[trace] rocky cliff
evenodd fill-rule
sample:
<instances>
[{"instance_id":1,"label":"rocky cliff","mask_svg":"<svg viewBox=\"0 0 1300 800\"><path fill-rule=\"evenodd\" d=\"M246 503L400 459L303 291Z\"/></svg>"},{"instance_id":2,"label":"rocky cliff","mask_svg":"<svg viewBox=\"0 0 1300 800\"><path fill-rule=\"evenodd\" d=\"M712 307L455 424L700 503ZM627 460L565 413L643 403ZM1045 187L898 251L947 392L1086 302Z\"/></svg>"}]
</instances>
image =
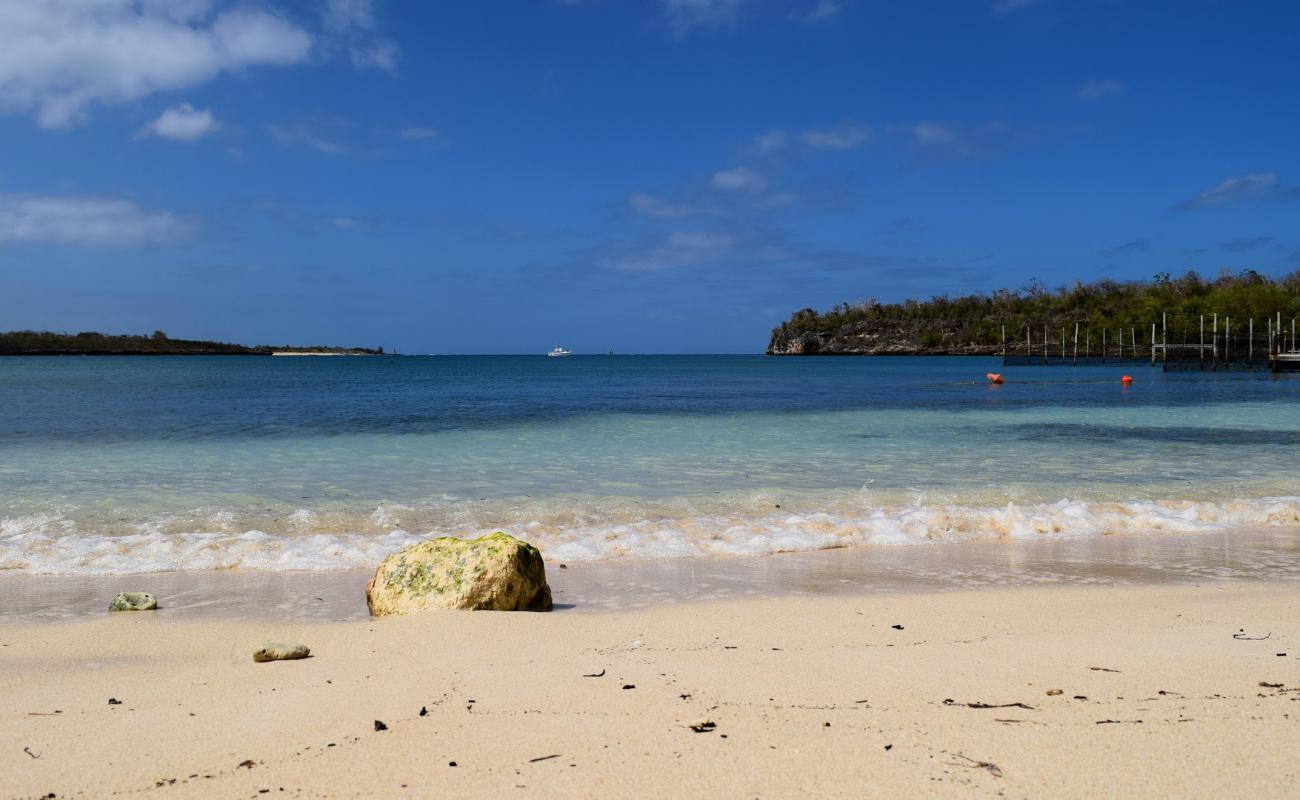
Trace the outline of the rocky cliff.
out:
<instances>
[{"instance_id":1,"label":"rocky cliff","mask_svg":"<svg viewBox=\"0 0 1300 800\"><path fill-rule=\"evenodd\" d=\"M993 355L1001 352L1000 344L980 339L960 323L949 321L862 320L848 323L826 330L786 323L774 329L766 351L770 355Z\"/></svg>"}]
</instances>

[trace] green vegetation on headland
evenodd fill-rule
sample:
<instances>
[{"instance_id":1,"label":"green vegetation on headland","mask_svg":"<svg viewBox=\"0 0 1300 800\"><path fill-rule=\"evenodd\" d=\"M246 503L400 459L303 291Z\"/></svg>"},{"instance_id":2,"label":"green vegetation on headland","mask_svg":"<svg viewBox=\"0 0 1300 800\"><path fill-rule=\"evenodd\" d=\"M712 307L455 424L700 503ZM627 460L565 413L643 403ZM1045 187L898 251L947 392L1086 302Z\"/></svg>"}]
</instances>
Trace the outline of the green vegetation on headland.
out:
<instances>
[{"instance_id":1,"label":"green vegetation on headland","mask_svg":"<svg viewBox=\"0 0 1300 800\"><path fill-rule=\"evenodd\" d=\"M85 332L74 334L28 331L13 331L0 334L0 355L271 355L275 353L356 355L383 355L383 349L347 348L320 346L301 347L249 346L228 343L170 338L162 331L156 331L151 335L112 335L95 332Z\"/></svg>"},{"instance_id":2,"label":"green vegetation on headland","mask_svg":"<svg viewBox=\"0 0 1300 800\"><path fill-rule=\"evenodd\" d=\"M955 298L939 295L929 300L884 304L869 300L850 305L846 302L822 313L809 308L794 313L790 320L773 329L767 351L768 355L995 354L1000 352L1003 327L1009 338L1023 337L1025 328L1072 331L1076 323L1098 330L1134 329L1148 336L1151 324L1168 314L1172 331L1176 318L1181 326L1201 314L1230 316L1240 324L1253 317L1259 334L1266 320L1280 312L1287 321L1300 313L1300 270L1275 279L1250 270L1235 273L1227 271L1210 280L1190 271L1177 279L1163 272L1150 281L1121 282L1106 280L1050 290L1035 280L1019 291L1004 290Z\"/></svg>"}]
</instances>

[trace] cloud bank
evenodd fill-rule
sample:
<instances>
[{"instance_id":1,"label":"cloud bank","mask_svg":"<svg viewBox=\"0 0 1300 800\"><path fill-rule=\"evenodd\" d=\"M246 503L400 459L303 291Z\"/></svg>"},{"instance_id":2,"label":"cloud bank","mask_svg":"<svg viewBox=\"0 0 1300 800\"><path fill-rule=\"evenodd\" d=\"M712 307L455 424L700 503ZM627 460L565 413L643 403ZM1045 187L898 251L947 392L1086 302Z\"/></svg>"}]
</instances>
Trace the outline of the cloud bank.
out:
<instances>
[{"instance_id":1,"label":"cloud bank","mask_svg":"<svg viewBox=\"0 0 1300 800\"><path fill-rule=\"evenodd\" d=\"M1262 198L1276 194L1279 190L1277 173L1252 173L1226 179L1219 184L1202 192L1196 196L1170 207L1175 211L1183 211L1210 207Z\"/></svg>"},{"instance_id":2,"label":"cloud bank","mask_svg":"<svg viewBox=\"0 0 1300 800\"><path fill-rule=\"evenodd\" d=\"M96 246L105 245L128 245L169 242L185 238L194 233L196 227L193 221L169 212L145 211L129 200L97 197L50 196L0 193L0 245L49 243Z\"/></svg>"},{"instance_id":3,"label":"cloud bank","mask_svg":"<svg viewBox=\"0 0 1300 800\"><path fill-rule=\"evenodd\" d=\"M314 36L297 24L271 9L243 3L230 5L211 0L0 0L0 111L33 114L39 125L52 129L68 128L84 120L94 105L130 102L158 92L191 88L225 73L254 67L298 64L309 58Z\"/></svg>"},{"instance_id":4,"label":"cloud bank","mask_svg":"<svg viewBox=\"0 0 1300 800\"><path fill-rule=\"evenodd\" d=\"M660 0L669 26L676 38L682 38L696 28L714 28L733 24L743 0Z\"/></svg>"}]
</instances>

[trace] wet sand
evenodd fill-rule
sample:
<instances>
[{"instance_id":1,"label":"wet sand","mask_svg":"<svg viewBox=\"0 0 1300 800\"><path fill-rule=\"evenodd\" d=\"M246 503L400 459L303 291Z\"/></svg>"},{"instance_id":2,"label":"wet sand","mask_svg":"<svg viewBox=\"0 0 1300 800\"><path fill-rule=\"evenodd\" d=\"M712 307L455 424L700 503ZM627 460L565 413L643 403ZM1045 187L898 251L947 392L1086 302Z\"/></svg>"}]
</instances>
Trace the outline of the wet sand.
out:
<instances>
[{"instance_id":1,"label":"wet sand","mask_svg":"<svg viewBox=\"0 0 1300 800\"><path fill-rule=\"evenodd\" d=\"M544 797L1183 796L1293 797L1300 767L1300 595L1294 582L1201 580L1197 585L1065 586L738 599L592 614L435 613L404 618L347 621L190 619L148 613L103 615L87 622L0 626L0 793L6 797L99 797L117 793L149 797ZM265 639L302 641L314 649L307 660L257 664L250 654Z\"/></svg>"},{"instance_id":2,"label":"wet sand","mask_svg":"<svg viewBox=\"0 0 1300 800\"><path fill-rule=\"evenodd\" d=\"M1300 534L1294 527L1194 534L1150 534L1076 538L1010 539L909 546L868 546L757 557L711 557L566 563L547 559L548 575L560 613L646 610L675 603L786 596L838 596L971 590L980 588L1049 585L1089 586L1198 585L1211 581L1300 581ZM326 572L267 572L223 570L119 576L0 574L0 624L93 618L101 615L110 598L120 590L151 590L163 603L157 615L171 619L239 619L293 621L336 621L367 618L363 589L373 570Z\"/></svg>"}]
</instances>

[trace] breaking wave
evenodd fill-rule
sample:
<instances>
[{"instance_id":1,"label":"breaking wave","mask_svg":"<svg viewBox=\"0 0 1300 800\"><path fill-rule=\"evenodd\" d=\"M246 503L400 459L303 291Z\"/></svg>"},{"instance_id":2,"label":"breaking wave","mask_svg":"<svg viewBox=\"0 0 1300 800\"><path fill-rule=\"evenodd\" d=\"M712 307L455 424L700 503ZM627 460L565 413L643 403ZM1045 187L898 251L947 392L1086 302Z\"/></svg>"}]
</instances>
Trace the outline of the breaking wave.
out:
<instances>
[{"instance_id":1,"label":"breaking wave","mask_svg":"<svg viewBox=\"0 0 1300 800\"><path fill-rule=\"evenodd\" d=\"M336 570L372 567L387 554L411 543L450 530L467 537L499 529L536 543L550 561L669 558L711 555L755 555L867 545L918 545L992 539L1180 534L1269 527L1300 527L1300 497L1272 497L1213 501L1145 501L1117 502L1062 500L1051 503L1010 503L995 506L934 503L875 507L830 504L827 510L757 511L752 505L742 513L688 513L641 515L572 512L529 519L527 510L508 519L492 514L449 520L434 528L409 524L418 518L405 506L383 506L358 516L301 509L286 516L274 532L240 528L243 519L225 510L131 525L120 533L97 525L90 531L72 515L54 512L0 519L0 569L39 574L122 574L148 572L212 570Z\"/></svg>"}]
</instances>

